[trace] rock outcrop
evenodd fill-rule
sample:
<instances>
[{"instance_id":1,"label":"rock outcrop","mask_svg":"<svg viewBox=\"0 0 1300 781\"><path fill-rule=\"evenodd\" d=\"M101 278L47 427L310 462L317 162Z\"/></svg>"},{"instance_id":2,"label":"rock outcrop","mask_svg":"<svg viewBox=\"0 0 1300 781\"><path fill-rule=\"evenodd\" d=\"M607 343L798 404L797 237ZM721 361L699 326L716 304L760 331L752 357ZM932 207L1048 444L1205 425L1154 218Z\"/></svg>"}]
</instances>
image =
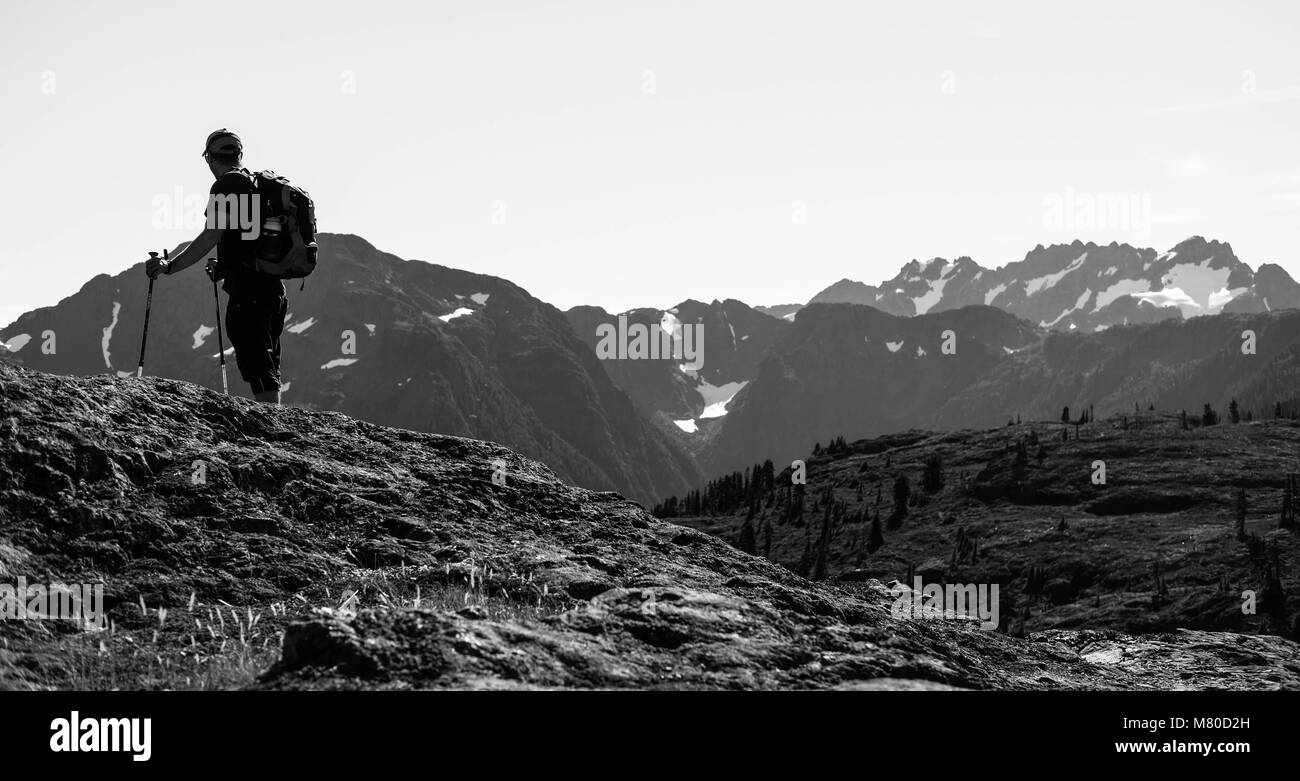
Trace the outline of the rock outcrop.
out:
<instances>
[{"instance_id":1,"label":"rock outcrop","mask_svg":"<svg viewBox=\"0 0 1300 781\"><path fill-rule=\"evenodd\" d=\"M1052 633L1024 640L975 628L970 620L898 620L889 615L891 599L879 582L816 584L701 532L657 520L619 495L566 486L547 468L495 444L371 425L337 413L266 407L174 380L62 377L0 364L0 581L104 582L111 630L88 634L45 622L0 622L0 684L8 688L59 687L470 688L539 687L586 688L1294 688L1300 685L1295 644L1275 638L1199 632L1140 639L1112 633Z\"/></svg>"}]
</instances>

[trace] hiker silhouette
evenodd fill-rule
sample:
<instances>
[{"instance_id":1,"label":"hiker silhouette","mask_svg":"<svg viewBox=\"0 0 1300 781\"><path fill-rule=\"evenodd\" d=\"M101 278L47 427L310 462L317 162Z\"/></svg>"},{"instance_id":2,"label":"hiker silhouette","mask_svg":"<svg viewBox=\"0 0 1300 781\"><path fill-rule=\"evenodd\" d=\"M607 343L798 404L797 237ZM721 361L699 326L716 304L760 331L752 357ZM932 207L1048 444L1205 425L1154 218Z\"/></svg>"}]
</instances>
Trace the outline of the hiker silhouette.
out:
<instances>
[{"instance_id":1,"label":"hiker silhouette","mask_svg":"<svg viewBox=\"0 0 1300 781\"><path fill-rule=\"evenodd\" d=\"M233 348L239 372L259 402L280 404L281 336L288 303L282 279L258 269L259 242L282 230L284 222L271 214L258 188L258 177L243 167L243 143L237 134L223 128L208 135L202 155L216 181L210 190L204 229L186 248L169 260L153 258L146 262L146 274L152 279L161 274L173 275L208 257L205 270L214 282L221 280L228 297L224 327ZM218 260L208 258L215 248Z\"/></svg>"}]
</instances>

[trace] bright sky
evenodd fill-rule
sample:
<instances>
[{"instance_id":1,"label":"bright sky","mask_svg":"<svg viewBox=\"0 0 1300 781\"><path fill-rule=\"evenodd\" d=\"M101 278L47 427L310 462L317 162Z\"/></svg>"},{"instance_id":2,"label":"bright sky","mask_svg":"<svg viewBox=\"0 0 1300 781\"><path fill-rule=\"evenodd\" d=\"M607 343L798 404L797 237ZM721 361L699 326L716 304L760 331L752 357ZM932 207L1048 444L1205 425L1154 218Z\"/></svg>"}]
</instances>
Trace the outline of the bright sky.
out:
<instances>
[{"instance_id":1,"label":"bright sky","mask_svg":"<svg viewBox=\"0 0 1300 781\"><path fill-rule=\"evenodd\" d=\"M616 310L732 296L757 305L804 300L842 276L877 283L911 258L970 256L988 267L1018 260L1038 242L1114 239L1164 249L1193 233L1229 241L1247 263L1278 262L1300 278L1300 48L1300 4L1188 4L1184 2L994 3L641 2L95 3L5 1L0 12L0 145L7 186L0 190L0 324L72 293L96 273L114 273L198 231L158 223L161 199L205 194L212 181L200 154L206 133L224 125L242 134L250 167L275 169L307 187L317 202L321 230L354 233L395 254L505 277L563 309L585 302ZM1081 205L1096 197L1122 197L1133 211L1090 222Z\"/></svg>"}]
</instances>

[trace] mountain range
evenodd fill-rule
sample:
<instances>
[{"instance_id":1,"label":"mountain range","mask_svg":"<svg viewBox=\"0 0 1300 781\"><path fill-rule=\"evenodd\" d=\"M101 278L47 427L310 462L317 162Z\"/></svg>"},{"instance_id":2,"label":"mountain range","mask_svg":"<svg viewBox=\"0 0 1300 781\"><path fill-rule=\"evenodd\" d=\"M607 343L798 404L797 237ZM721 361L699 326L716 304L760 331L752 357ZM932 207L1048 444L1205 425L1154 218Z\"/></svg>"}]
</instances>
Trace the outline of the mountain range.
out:
<instances>
[{"instance_id":1,"label":"mountain range","mask_svg":"<svg viewBox=\"0 0 1300 781\"><path fill-rule=\"evenodd\" d=\"M647 504L767 457L785 463L835 436L857 438L913 428L946 429L999 426L1011 418L1055 419L1063 407L1106 415L1139 406L1196 412L1207 402L1223 410L1231 399L1256 410L1295 403L1300 368L1300 286L1276 264L1251 269L1224 243L1193 237L1167 251L1077 242L1036 248L1018 262L990 271L965 258L908 263L893 280L876 286L842 280L803 304L755 307L734 299L612 313L591 305L559 311L506 280L393 256L354 236L323 234L320 267L302 289L292 285L285 337L285 403L342 412L379 424L497 441L546 463L564 479L596 490L615 490ZM59 304L29 312L0 332L9 357L35 369L68 374L132 374L143 317L145 281L139 265L113 276L99 275ZM219 388L212 287L198 270L158 280L145 371ZM656 337L699 328L700 365L667 354L653 360L600 356L602 334L632 326ZM232 388L244 393L232 364Z\"/></svg>"},{"instance_id":2,"label":"mountain range","mask_svg":"<svg viewBox=\"0 0 1300 781\"><path fill-rule=\"evenodd\" d=\"M851 303L871 306L893 314L908 316L932 313L978 304L995 306L1045 329L1099 331L1112 326L1227 313L1252 313L1300 307L1300 286L1280 265L1264 264L1256 271L1237 258L1229 244L1193 236L1165 252L1115 243L1103 246L1077 241L1069 245L1037 246L1023 260L988 270L966 256L950 261L941 258L907 263L894 278L875 286L844 279L819 292L808 303ZM791 317L787 307L780 316Z\"/></svg>"}]
</instances>

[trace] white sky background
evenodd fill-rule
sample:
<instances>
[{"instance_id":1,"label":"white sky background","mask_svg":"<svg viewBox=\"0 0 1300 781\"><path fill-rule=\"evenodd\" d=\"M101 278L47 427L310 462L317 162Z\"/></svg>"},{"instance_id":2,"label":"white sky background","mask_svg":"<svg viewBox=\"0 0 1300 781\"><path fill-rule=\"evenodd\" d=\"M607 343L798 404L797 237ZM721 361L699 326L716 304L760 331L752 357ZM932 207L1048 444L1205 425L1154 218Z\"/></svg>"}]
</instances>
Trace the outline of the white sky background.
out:
<instances>
[{"instance_id":1,"label":"white sky background","mask_svg":"<svg viewBox=\"0 0 1300 781\"><path fill-rule=\"evenodd\" d=\"M733 297L758 305L805 300L842 276L877 283L911 258L970 256L988 267L1018 260L1037 243L1123 240L1164 250L1192 233L1225 240L1252 266L1277 261L1299 278L1300 198L1300 5L1290 2L1226 5L1148 2L1041 3L671 2L66 3L4 1L0 11L0 144L6 186L0 189L0 323L71 294L96 273L114 273L196 232L153 228L156 196L206 193L212 179L199 155L207 132L225 125L243 136L249 167L275 169L311 190L323 231L356 233L388 252L508 278L561 309L588 302L613 310ZM1147 230L1048 225L1043 199L1075 193L1150 196ZM355 94L346 94L344 71L355 73Z\"/></svg>"}]
</instances>

